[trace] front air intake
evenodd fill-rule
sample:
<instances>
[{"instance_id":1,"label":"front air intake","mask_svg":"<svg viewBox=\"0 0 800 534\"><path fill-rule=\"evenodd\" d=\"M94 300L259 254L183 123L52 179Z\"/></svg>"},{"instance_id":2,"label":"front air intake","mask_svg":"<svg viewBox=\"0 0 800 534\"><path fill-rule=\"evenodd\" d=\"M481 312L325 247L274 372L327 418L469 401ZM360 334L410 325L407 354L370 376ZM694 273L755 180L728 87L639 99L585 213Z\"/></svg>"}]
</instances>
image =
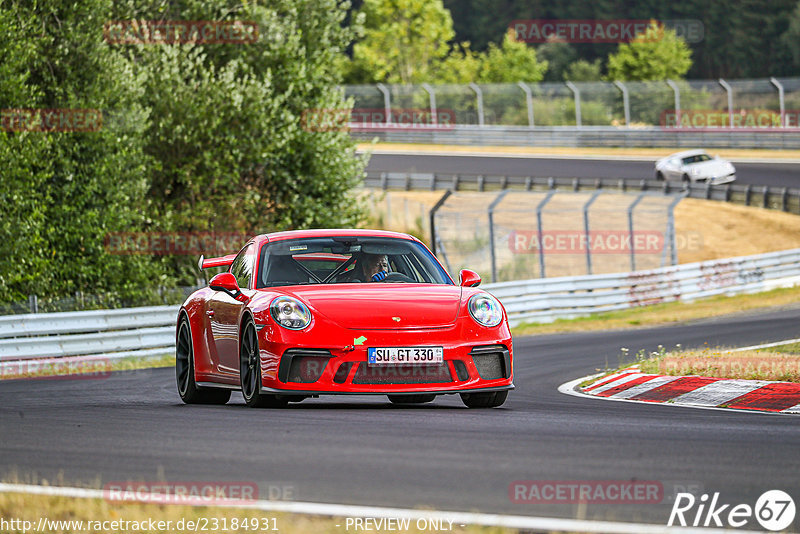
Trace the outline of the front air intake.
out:
<instances>
[{"instance_id":1,"label":"front air intake","mask_svg":"<svg viewBox=\"0 0 800 534\"><path fill-rule=\"evenodd\" d=\"M278 375L279 380L286 383L290 382L299 383L312 383L317 381L325 370L332 355L328 350L320 349L289 349L282 356L279 368Z\"/></svg>"},{"instance_id":2,"label":"front air intake","mask_svg":"<svg viewBox=\"0 0 800 534\"><path fill-rule=\"evenodd\" d=\"M471 350L470 355L481 379L489 380L494 379L507 378L511 377L510 352L504 345L492 345L490 346L481 346L475 347Z\"/></svg>"},{"instance_id":3,"label":"front air intake","mask_svg":"<svg viewBox=\"0 0 800 534\"><path fill-rule=\"evenodd\" d=\"M427 365L400 365L370 366L366 363L361 363L358 368L353 379L352 384L419 384L452 382L452 377L446 363Z\"/></svg>"}]
</instances>

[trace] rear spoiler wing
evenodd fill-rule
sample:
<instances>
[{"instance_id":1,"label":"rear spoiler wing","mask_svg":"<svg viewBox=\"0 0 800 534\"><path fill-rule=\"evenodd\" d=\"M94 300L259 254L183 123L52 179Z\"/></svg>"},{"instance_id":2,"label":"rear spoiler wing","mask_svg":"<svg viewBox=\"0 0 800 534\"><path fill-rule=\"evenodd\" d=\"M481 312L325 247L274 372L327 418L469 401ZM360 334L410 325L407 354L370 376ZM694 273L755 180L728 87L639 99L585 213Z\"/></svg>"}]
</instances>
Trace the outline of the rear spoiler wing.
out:
<instances>
[{"instance_id":1,"label":"rear spoiler wing","mask_svg":"<svg viewBox=\"0 0 800 534\"><path fill-rule=\"evenodd\" d=\"M220 267L229 267L237 256L237 254L230 254L225 256L205 259L203 255L201 255L198 261L198 266L201 271L207 268Z\"/></svg>"}]
</instances>

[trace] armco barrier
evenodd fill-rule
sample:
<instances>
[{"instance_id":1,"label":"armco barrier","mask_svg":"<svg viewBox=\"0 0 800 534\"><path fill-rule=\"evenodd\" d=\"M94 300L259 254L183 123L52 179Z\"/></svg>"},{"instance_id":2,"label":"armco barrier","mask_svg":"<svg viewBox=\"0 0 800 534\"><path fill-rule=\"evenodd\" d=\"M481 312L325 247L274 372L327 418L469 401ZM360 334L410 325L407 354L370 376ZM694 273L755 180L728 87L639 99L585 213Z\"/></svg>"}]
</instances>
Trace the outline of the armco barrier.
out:
<instances>
[{"instance_id":1,"label":"armco barrier","mask_svg":"<svg viewBox=\"0 0 800 534\"><path fill-rule=\"evenodd\" d=\"M178 308L174 306L160 306L122 309L16 315L0 317L0 361L67 357L71 356L104 355L109 358L161 354L173 351L175 343L175 327Z\"/></svg>"},{"instance_id":2,"label":"armco barrier","mask_svg":"<svg viewBox=\"0 0 800 534\"><path fill-rule=\"evenodd\" d=\"M555 126L551 127L459 125L450 129L434 128L417 128L404 130L388 128L383 130L376 128L370 131L352 132L351 137L364 143L377 138L380 142L479 146L572 147L693 148L700 146L710 149L777 149L792 150L800 148L800 133L796 129L785 131L777 129L762 131L726 129L703 131L688 129L683 130L654 127L635 128L600 126Z\"/></svg>"},{"instance_id":3,"label":"armco barrier","mask_svg":"<svg viewBox=\"0 0 800 534\"><path fill-rule=\"evenodd\" d=\"M512 325L528 322L550 322L559 318L574 318L596 313L678 300L685 301L721 294L732 295L757 292L800 284L800 249L673 266L648 271L540 279L488 284L482 286L498 297L506 308ZM110 358L157 355L174 351L177 306L6 316L0 318L0 362L67 357L94 357L100 355Z\"/></svg>"},{"instance_id":4,"label":"armco barrier","mask_svg":"<svg viewBox=\"0 0 800 534\"><path fill-rule=\"evenodd\" d=\"M800 249L672 266L647 271L555 278L548 278L488 284L483 287L499 298L507 310L511 325L527 322L546 323L562 318L575 318L601 312L605 312L670 301L687 301L720 294L731 295L751 293L800 284Z\"/></svg>"}]
</instances>

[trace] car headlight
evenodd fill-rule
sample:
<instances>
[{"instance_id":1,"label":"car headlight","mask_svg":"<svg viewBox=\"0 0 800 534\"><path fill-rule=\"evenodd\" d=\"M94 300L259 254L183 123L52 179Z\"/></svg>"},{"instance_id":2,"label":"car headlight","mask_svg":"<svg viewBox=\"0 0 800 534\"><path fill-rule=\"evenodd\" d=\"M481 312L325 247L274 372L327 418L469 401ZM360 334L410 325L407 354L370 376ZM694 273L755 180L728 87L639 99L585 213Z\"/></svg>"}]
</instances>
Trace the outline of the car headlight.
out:
<instances>
[{"instance_id":1,"label":"car headlight","mask_svg":"<svg viewBox=\"0 0 800 534\"><path fill-rule=\"evenodd\" d=\"M312 316L306 305L299 300L295 298L287 296L282 296L274 298L270 305L270 312L275 321L282 327L293 330L300 330L305 328L310 324Z\"/></svg>"},{"instance_id":2,"label":"car headlight","mask_svg":"<svg viewBox=\"0 0 800 534\"><path fill-rule=\"evenodd\" d=\"M503 315L501 306L497 299L486 293L479 293L471 297L468 302L468 309L470 314L475 321L481 325L487 327L492 327L496 326L502 321Z\"/></svg>"}]
</instances>

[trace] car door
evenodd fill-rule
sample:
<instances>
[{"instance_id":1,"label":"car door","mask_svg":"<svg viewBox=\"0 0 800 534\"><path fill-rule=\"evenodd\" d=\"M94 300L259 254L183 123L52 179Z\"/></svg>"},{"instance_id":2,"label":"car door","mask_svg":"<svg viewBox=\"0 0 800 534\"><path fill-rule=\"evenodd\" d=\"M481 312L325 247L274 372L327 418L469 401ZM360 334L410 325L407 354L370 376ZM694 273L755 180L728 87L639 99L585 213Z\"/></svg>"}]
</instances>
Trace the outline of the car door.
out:
<instances>
[{"instance_id":1,"label":"car door","mask_svg":"<svg viewBox=\"0 0 800 534\"><path fill-rule=\"evenodd\" d=\"M239 372L239 324L245 303L224 291L216 291L209 300L207 308L208 330L212 335L217 366L217 372L222 376L238 380ZM254 245L250 243L242 249L234 260L229 270L235 277L242 293L248 296L252 296L251 283L254 260Z\"/></svg>"},{"instance_id":2,"label":"car door","mask_svg":"<svg viewBox=\"0 0 800 534\"><path fill-rule=\"evenodd\" d=\"M665 175L665 178L669 180L682 180L681 160L678 158L670 158L667 163Z\"/></svg>"}]
</instances>

